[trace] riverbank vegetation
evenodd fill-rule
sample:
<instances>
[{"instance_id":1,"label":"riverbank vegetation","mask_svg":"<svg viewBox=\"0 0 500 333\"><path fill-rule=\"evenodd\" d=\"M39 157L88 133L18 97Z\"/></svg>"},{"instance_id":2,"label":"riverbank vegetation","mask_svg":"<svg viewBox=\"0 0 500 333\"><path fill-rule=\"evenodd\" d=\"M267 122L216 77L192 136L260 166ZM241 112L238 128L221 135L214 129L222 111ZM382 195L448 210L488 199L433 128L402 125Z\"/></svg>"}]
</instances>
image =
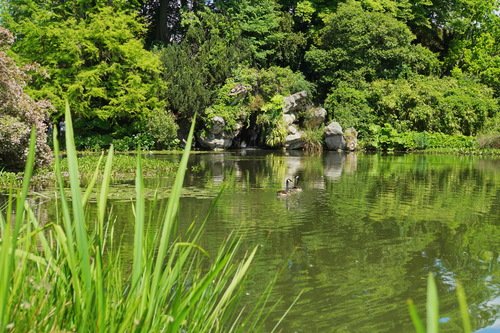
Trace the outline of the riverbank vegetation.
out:
<instances>
[{"instance_id":1,"label":"riverbank vegetation","mask_svg":"<svg viewBox=\"0 0 500 333\"><path fill-rule=\"evenodd\" d=\"M18 66L16 77L2 72L4 83L7 77L17 79L33 101L44 101L45 127L50 123L58 124L63 118L64 98L68 99L74 115L76 145L80 149L103 149L112 143L119 150L134 150L137 144L146 149L176 148L185 140L189 121L195 112L204 120L197 125L196 136L201 137L210 129L212 117L222 117L225 121L223 131L237 135L236 141L271 147L282 147L286 133L280 103L286 95L305 90L310 104L323 106L327 112L326 121L338 121L344 129L353 126L373 150L387 146L384 142L373 144L374 129L390 126L400 133L411 132L487 138L478 141L492 148L498 147L500 128L498 64L500 19L497 0L477 1L320 1L316 0L214 1L68 1L48 4L38 0L2 0L1 25L13 33L2 41L2 60ZM2 131L10 132L9 140L20 136L11 131L30 121L3 107L11 118L2 118ZM421 140L413 143L393 144L404 148L425 147ZM316 141L316 136L308 135L310 143ZM26 146L26 129L22 140Z\"/></svg>"},{"instance_id":2,"label":"riverbank vegetation","mask_svg":"<svg viewBox=\"0 0 500 333\"><path fill-rule=\"evenodd\" d=\"M139 154L136 164L135 199L131 208L135 218L132 262L120 254L120 241L116 236L114 227L115 221L107 202L114 156L112 147L106 158L101 158L96 168L95 179L99 171L99 163L105 163L102 179L97 187L94 178L82 192L80 185L78 161L75 148L71 119L68 111L65 118L67 126L66 140L70 193L65 191L58 144L55 139L55 167L57 200L55 220L41 220L28 204L29 185L34 165L36 137L32 131L22 190L12 190L0 213L0 282L0 331L36 331L123 332L127 331L148 332L154 331L175 332L183 331L218 332L259 331L266 315L263 311L269 290L264 287L258 302L246 308L239 302L245 275L256 252L256 247L242 256L237 239L228 240L218 253L210 254L198 245L204 221L195 221L185 233L178 232L176 216L193 134L192 127L166 207L153 200L145 201L145 190L142 175L142 161ZM147 230L150 223L161 225L161 231L152 233ZM89 209L90 195L96 196L97 209ZM153 211L159 211L160 222L149 221Z\"/></svg>"}]
</instances>

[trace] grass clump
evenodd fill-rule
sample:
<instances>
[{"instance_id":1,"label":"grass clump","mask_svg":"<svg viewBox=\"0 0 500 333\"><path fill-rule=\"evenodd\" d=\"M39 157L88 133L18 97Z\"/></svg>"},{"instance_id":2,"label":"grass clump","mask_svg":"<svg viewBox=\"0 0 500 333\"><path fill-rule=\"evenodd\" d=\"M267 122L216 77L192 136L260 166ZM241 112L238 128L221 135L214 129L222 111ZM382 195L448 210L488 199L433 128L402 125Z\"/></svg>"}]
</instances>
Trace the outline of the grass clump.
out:
<instances>
[{"instance_id":1,"label":"grass clump","mask_svg":"<svg viewBox=\"0 0 500 333\"><path fill-rule=\"evenodd\" d=\"M107 200L114 156L112 146L107 155L99 160L93 176L86 189L82 191L69 107L66 105L66 145L71 201L64 188L62 169L57 140L55 140L55 173L57 181L57 218L53 221L40 221L26 203L34 164L35 131L32 132L30 150L21 191L11 191L0 219L0 332L12 331L57 332L218 332L259 331L263 321L264 307L271 288L266 289L254 310L241 310L237 301L242 283L257 250L252 248L240 261L236 260L239 241L235 240L225 243L216 256L212 259L197 243L201 236L201 229L191 227L186 240L181 239L177 232L176 218L181 190L192 140L193 126L180 163L167 205L162 214L161 228L153 240L145 236L147 209L158 209L154 200L149 207L145 199L142 175L142 162L139 154L136 161L135 202L131 208L135 218L132 265L126 264L115 245L113 220ZM98 188L97 210L88 210L88 199L96 184Z\"/></svg>"}]
</instances>

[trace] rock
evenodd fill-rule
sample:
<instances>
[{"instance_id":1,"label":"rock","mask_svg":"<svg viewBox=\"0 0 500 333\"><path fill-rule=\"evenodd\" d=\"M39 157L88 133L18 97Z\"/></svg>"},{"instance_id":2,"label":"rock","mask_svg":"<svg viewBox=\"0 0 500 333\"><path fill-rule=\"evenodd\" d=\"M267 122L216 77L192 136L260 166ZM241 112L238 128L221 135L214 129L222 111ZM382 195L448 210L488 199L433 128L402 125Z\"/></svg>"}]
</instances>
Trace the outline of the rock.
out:
<instances>
[{"instance_id":1,"label":"rock","mask_svg":"<svg viewBox=\"0 0 500 333\"><path fill-rule=\"evenodd\" d=\"M286 126L288 126L294 123L296 119L296 116L293 114L284 114L283 117L284 123L285 121Z\"/></svg>"},{"instance_id":2,"label":"rock","mask_svg":"<svg viewBox=\"0 0 500 333\"><path fill-rule=\"evenodd\" d=\"M325 142L328 149L329 150L343 150L345 147L345 140L343 135L342 128L339 123L335 122L332 122L326 126L324 132L325 130Z\"/></svg>"},{"instance_id":3,"label":"rock","mask_svg":"<svg viewBox=\"0 0 500 333\"><path fill-rule=\"evenodd\" d=\"M285 140L285 148L289 150L303 149L304 143L302 139L302 133L300 132L296 132L298 133L287 135L287 136Z\"/></svg>"},{"instance_id":4,"label":"rock","mask_svg":"<svg viewBox=\"0 0 500 333\"><path fill-rule=\"evenodd\" d=\"M238 130L232 132L228 132L224 131L225 123L224 119L220 116L216 116L211 119L211 125L207 132L199 136L198 139L199 144L204 148L207 148L213 150L223 149L227 149L232 146L234 137L239 133L239 129L241 128L240 124L237 125Z\"/></svg>"},{"instance_id":5,"label":"rock","mask_svg":"<svg viewBox=\"0 0 500 333\"><path fill-rule=\"evenodd\" d=\"M326 126L325 129L325 134L326 136L339 135L343 135L343 133L342 128L338 122L332 122Z\"/></svg>"},{"instance_id":6,"label":"rock","mask_svg":"<svg viewBox=\"0 0 500 333\"><path fill-rule=\"evenodd\" d=\"M324 123L324 122L326 118L327 112L324 108L318 107L314 107L316 108L312 108L308 109L306 119L307 127L312 128L317 128Z\"/></svg>"},{"instance_id":7,"label":"rock","mask_svg":"<svg viewBox=\"0 0 500 333\"><path fill-rule=\"evenodd\" d=\"M223 132L225 125L225 121L222 117L218 116L216 116L212 118L211 121L212 122L210 132L215 135L221 134Z\"/></svg>"},{"instance_id":8,"label":"rock","mask_svg":"<svg viewBox=\"0 0 500 333\"><path fill-rule=\"evenodd\" d=\"M223 149L227 149L231 147L233 138L232 136L228 137L224 136L225 135L216 136L211 133L205 137L201 135L198 139L199 144L204 148L207 148L212 150Z\"/></svg>"},{"instance_id":9,"label":"rock","mask_svg":"<svg viewBox=\"0 0 500 333\"><path fill-rule=\"evenodd\" d=\"M289 134L296 134L298 131L296 127L292 125L290 125L290 127L289 125L287 129L288 133Z\"/></svg>"},{"instance_id":10,"label":"rock","mask_svg":"<svg viewBox=\"0 0 500 333\"><path fill-rule=\"evenodd\" d=\"M244 85L240 84L237 84L236 86L231 89L229 95L231 96L243 94L246 94L248 90L247 89Z\"/></svg>"},{"instance_id":11,"label":"rock","mask_svg":"<svg viewBox=\"0 0 500 333\"><path fill-rule=\"evenodd\" d=\"M291 113L299 111L306 108L307 104L308 104L307 97L307 93L306 91L302 91L289 96L288 96L284 98L284 103L283 112L286 113Z\"/></svg>"},{"instance_id":12,"label":"rock","mask_svg":"<svg viewBox=\"0 0 500 333\"><path fill-rule=\"evenodd\" d=\"M345 148L343 149L353 151L357 149L358 143L357 137L358 133L353 127L346 129L344 133L345 144Z\"/></svg>"}]
</instances>

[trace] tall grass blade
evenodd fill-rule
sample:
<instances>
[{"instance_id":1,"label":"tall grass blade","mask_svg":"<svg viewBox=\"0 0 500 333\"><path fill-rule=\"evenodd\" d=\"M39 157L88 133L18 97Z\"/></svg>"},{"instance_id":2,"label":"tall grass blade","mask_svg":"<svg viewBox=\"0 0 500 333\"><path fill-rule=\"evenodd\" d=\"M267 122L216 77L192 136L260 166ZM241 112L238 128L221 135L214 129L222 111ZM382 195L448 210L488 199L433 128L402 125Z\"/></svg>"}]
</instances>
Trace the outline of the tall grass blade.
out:
<instances>
[{"instance_id":1,"label":"tall grass blade","mask_svg":"<svg viewBox=\"0 0 500 333\"><path fill-rule=\"evenodd\" d=\"M73 129L71 115L68 101L66 100L65 116L66 130L65 136L66 140L66 146L68 166L70 182L70 187L72 198L72 219L75 227L77 247L79 258L80 268L83 284L84 291L83 295L83 307L82 322L79 328L82 331L86 331L88 314L91 308L92 294L92 275L90 261L90 250L86 227L84 209L82 203L82 198L76 148L75 146Z\"/></svg>"},{"instance_id":2,"label":"tall grass blade","mask_svg":"<svg viewBox=\"0 0 500 333\"><path fill-rule=\"evenodd\" d=\"M144 233L145 211L145 204L144 185L142 175L142 163L140 153L138 150L137 155L136 178L136 202L135 215L134 238L133 270L132 271L132 288L137 288L139 280L143 270L142 258L143 254Z\"/></svg>"},{"instance_id":3,"label":"tall grass blade","mask_svg":"<svg viewBox=\"0 0 500 333\"><path fill-rule=\"evenodd\" d=\"M410 298L407 302L410 315L412 322L414 326L415 330L416 333L425 333L425 328L423 323L412 300Z\"/></svg>"},{"instance_id":4,"label":"tall grass blade","mask_svg":"<svg viewBox=\"0 0 500 333\"><path fill-rule=\"evenodd\" d=\"M427 303L426 307L427 313L427 333L438 333L439 329L439 310L437 289L434 278L432 273L429 273L428 279L427 292Z\"/></svg>"},{"instance_id":5,"label":"tall grass blade","mask_svg":"<svg viewBox=\"0 0 500 333\"><path fill-rule=\"evenodd\" d=\"M146 330L152 318L159 300L158 295L158 287L164 271L163 266L169 244L171 232L173 231L175 219L177 213L179 202L181 192L193 138L196 119L196 115L194 116L184 151L177 172L168 203L160 235L157 257L155 261L150 290L150 302L152 302L149 307L145 322Z\"/></svg>"},{"instance_id":6,"label":"tall grass blade","mask_svg":"<svg viewBox=\"0 0 500 333\"><path fill-rule=\"evenodd\" d=\"M102 186L100 192L99 200L97 202L98 210L99 236L103 238L103 228L106 210L107 199L109 192L109 187L111 179L112 164L113 156L114 152L113 145L111 145L107 157L103 177Z\"/></svg>"},{"instance_id":7,"label":"tall grass blade","mask_svg":"<svg viewBox=\"0 0 500 333\"><path fill-rule=\"evenodd\" d=\"M292 303L285 312L280 318L272 330L271 333L275 332L281 323L289 312L297 302L301 296L304 291L305 290L301 290L301 291L296 297Z\"/></svg>"},{"instance_id":8,"label":"tall grass blade","mask_svg":"<svg viewBox=\"0 0 500 333\"><path fill-rule=\"evenodd\" d=\"M463 325L464 333L471 333L472 331L468 309L465 292L461 284L457 282L457 289L456 289L458 301Z\"/></svg>"},{"instance_id":9,"label":"tall grass blade","mask_svg":"<svg viewBox=\"0 0 500 333\"><path fill-rule=\"evenodd\" d=\"M98 161L93 175L91 179L83 196L82 203L85 207L87 203L94 188L98 178L100 170L100 167L103 159L104 153L101 153L100 157Z\"/></svg>"}]
</instances>

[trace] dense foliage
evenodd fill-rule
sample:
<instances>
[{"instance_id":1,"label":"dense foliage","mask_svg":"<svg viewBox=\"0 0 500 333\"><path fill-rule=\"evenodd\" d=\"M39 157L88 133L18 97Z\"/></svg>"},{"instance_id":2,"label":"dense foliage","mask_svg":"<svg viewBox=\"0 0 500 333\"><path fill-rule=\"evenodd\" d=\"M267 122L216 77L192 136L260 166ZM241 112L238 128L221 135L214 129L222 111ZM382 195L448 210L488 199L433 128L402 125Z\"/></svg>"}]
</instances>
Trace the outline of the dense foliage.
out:
<instances>
[{"instance_id":1,"label":"dense foliage","mask_svg":"<svg viewBox=\"0 0 500 333\"><path fill-rule=\"evenodd\" d=\"M177 144L176 136L186 132L187 121L197 112L206 120L213 115L223 116L229 130L241 122L242 133L249 132L255 124L264 136L260 144L279 145L286 133L282 127L279 112L269 104L309 86L311 100L328 111L327 119L339 121L343 127L355 126L363 139L370 136L372 125L383 127L388 124L398 131L410 131L464 135L496 135L500 132L498 99L500 95L500 30L499 1L399 0L281 0L205 1L189 0L81 1L1 0L3 10L1 22L17 36L11 54L20 65L37 63L39 67L26 91L35 99L49 99L55 106L50 118L55 122L60 118L64 99L68 98L75 116L75 126L79 147L100 149L114 142L122 149L133 149L137 145L149 148L163 149ZM248 87L247 93L236 101L226 92L238 84ZM284 72L298 80L295 86L282 83ZM198 125L198 134L209 129L210 121ZM265 86L274 92L268 96L255 87Z\"/></svg>"}]
</instances>

